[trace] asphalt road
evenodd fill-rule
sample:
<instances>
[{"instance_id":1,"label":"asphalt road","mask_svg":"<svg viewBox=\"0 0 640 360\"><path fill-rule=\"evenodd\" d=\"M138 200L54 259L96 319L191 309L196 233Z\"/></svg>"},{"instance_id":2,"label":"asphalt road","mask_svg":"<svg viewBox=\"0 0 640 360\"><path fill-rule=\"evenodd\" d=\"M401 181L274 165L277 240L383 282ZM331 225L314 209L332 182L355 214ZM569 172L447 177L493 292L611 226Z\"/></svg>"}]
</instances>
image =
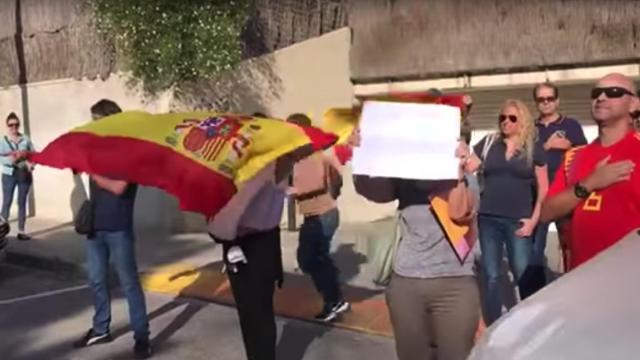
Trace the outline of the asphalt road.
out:
<instances>
[{"instance_id":1,"label":"asphalt road","mask_svg":"<svg viewBox=\"0 0 640 360\"><path fill-rule=\"evenodd\" d=\"M79 350L72 349L71 343L85 333L91 322L92 310L91 294L83 279L73 279L57 274L5 264L0 258L0 358L4 360L23 359L28 360L87 359L131 359L133 342L128 323L126 303L118 289L113 291L112 310L113 322L111 330L116 339L112 343ZM146 298L151 320L152 341L154 349L154 359L203 359L238 360L245 359L236 312L234 308L194 300L147 293ZM278 323L279 336L277 348L279 360L339 360L344 359L391 360L396 359L392 339L385 338L288 319L279 318Z\"/></svg>"}]
</instances>

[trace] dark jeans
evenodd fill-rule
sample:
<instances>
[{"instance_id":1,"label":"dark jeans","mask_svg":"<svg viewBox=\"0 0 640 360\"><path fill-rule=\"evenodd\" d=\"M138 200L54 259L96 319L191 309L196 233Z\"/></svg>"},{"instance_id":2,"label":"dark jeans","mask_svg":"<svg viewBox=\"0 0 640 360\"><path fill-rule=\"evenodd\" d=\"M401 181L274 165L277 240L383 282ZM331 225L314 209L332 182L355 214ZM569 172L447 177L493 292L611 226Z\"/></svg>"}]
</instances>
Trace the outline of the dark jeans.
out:
<instances>
[{"instance_id":1,"label":"dark jeans","mask_svg":"<svg viewBox=\"0 0 640 360\"><path fill-rule=\"evenodd\" d=\"M532 252L528 266L518 283L519 290L522 301L523 300L534 294L541 289L547 284L546 267L547 269L546 262L545 249L546 247L549 223L540 223L536 228L533 237Z\"/></svg>"},{"instance_id":2,"label":"dark jeans","mask_svg":"<svg viewBox=\"0 0 640 360\"><path fill-rule=\"evenodd\" d=\"M93 320L93 331L102 334L108 332L111 320L111 311L108 275L109 261L113 263L119 278L120 284L128 302L130 322L136 340L148 340L149 336L148 321L145 300L137 270L134 247L134 239L132 231L96 231L94 236L86 241L87 262L90 286L93 292L95 312Z\"/></svg>"},{"instance_id":3,"label":"dark jeans","mask_svg":"<svg viewBox=\"0 0 640 360\"><path fill-rule=\"evenodd\" d=\"M247 264L239 264L237 272L227 272L238 313L245 350L248 360L275 360L276 342L277 334L273 304L273 298L276 282L282 282L282 268L280 242L280 229L258 233L243 237L233 243L223 242L223 251L225 262L227 257L227 252L232 245L240 245L247 260Z\"/></svg>"},{"instance_id":4,"label":"dark jeans","mask_svg":"<svg viewBox=\"0 0 640 360\"><path fill-rule=\"evenodd\" d=\"M297 251L297 260L300 267L303 272L310 275L317 291L322 295L325 305L334 304L342 300L342 295L338 278L338 271L330 254L331 241L339 225L339 211L334 208L318 216L306 216L299 232L299 245Z\"/></svg>"},{"instance_id":5,"label":"dark jeans","mask_svg":"<svg viewBox=\"0 0 640 360\"><path fill-rule=\"evenodd\" d=\"M549 223L539 223L535 230L533 238L532 252L531 257L529 261L530 265L541 266L546 266L546 260L545 251L547 242L547 238L549 229Z\"/></svg>"},{"instance_id":6,"label":"dark jeans","mask_svg":"<svg viewBox=\"0 0 640 360\"><path fill-rule=\"evenodd\" d=\"M26 215L26 209L27 197L33 181L23 182L19 182L15 176L3 174L2 177L3 201L1 214L8 222L16 186L18 189L18 231L25 231Z\"/></svg>"},{"instance_id":7,"label":"dark jeans","mask_svg":"<svg viewBox=\"0 0 640 360\"><path fill-rule=\"evenodd\" d=\"M519 220L485 215L479 215L478 220L480 241L485 279L485 302L486 324L490 325L501 316L502 308L504 303L502 289L502 271L503 249L506 244L509 265L516 282L520 279L528 265L532 247L532 239L515 236L515 231L521 227Z\"/></svg>"}]
</instances>

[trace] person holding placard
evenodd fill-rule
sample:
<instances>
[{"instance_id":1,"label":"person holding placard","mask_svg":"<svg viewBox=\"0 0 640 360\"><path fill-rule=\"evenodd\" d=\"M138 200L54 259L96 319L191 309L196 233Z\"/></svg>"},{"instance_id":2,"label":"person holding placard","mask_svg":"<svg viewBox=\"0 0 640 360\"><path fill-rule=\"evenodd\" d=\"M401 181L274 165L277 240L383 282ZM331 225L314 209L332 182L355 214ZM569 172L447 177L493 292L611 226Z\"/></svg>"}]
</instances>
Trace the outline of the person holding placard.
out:
<instances>
[{"instance_id":1,"label":"person holding placard","mask_svg":"<svg viewBox=\"0 0 640 360\"><path fill-rule=\"evenodd\" d=\"M469 208L460 212L460 217L451 216L453 221L469 225L474 221L475 205L468 199L473 199L464 177L463 166L466 162L466 145L461 142L457 151L460 162L458 179L434 181L404 179L363 175L353 175L356 192L369 200L378 203L398 201L398 213L399 241L393 262L393 270L386 294L396 341L396 349L399 360L415 360L430 359L435 352L438 359L457 360L466 359L472 347L479 318L480 299L473 268L473 256L467 256L461 262L452 248L432 208L432 198L437 195L448 200L450 210L460 206L452 206L455 201L464 202ZM359 129L356 129L349 142L355 146L360 146Z\"/></svg>"}]
</instances>

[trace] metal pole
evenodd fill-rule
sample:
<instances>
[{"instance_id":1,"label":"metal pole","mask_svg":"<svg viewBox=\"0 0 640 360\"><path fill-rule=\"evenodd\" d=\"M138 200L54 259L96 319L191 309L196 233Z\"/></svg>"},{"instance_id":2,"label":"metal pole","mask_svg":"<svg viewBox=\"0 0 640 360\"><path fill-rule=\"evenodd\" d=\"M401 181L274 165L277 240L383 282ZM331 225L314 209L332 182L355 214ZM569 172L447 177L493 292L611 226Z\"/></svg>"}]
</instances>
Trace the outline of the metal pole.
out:
<instances>
[{"instance_id":1,"label":"metal pole","mask_svg":"<svg viewBox=\"0 0 640 360\"><path fill-rule=\"evenodd\" d=\"M28 82L23 36L22 7L21 0L15 0L15 14L16 32L14 37L15 41L17 61L18 65L18 83L21 93L22 117L24 132L27 136L31 137L28 90L27 86ZM29 217L33 217L36 215L34 189L33 183L29 194L27 208Z\"/></svg>"}]
</instances>

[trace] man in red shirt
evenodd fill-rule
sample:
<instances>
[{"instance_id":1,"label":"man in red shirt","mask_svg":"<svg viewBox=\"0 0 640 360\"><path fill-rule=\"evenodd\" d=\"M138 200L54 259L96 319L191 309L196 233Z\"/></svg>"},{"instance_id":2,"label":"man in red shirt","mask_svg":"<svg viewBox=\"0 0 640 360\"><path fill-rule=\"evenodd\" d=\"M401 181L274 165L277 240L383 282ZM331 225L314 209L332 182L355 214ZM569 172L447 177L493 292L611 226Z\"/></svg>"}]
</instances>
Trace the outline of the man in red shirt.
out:
<instances>
[{"instance_id":1,"label":"man in red shirt","mask_svg":"<svg viewBox=\"0 0 640 360\"><path fill-rule=\"evenodd\" d=\"M564 163L559 169L542 208L541 221L546 222L560 218L573 212L571 224L570 259L570 268L574 268L587 261L617 242L634 229L640 228L640 173L634 171L635 165L640 163L640 134L634 130L630 113L637 108L639 102L633 81L624 75L613 73L602 78L592 90L592 115L599 128L599 138L590 144L567 153Z\"/></svg>"}]
</instances>

